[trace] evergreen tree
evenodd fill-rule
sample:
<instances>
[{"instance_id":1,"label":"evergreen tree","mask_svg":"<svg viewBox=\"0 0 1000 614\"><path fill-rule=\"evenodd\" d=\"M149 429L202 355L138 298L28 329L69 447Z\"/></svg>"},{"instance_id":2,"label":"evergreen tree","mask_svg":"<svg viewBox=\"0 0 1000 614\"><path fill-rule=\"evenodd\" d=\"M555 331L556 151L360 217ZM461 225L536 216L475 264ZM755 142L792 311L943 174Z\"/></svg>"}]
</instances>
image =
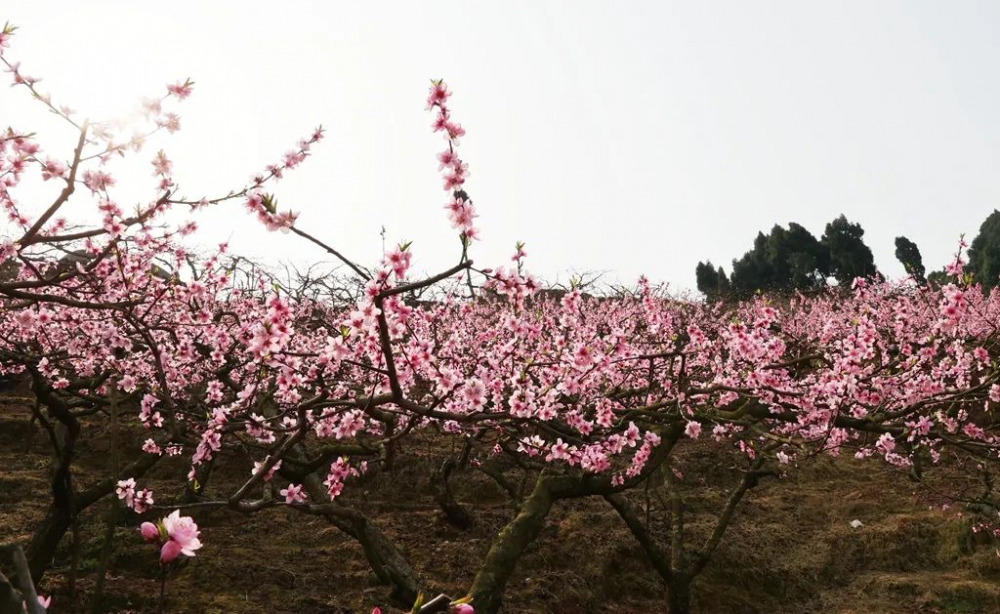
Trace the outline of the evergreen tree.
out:
<instances>
[{"instance_id":1,"label":"evergreen tree","mask_svg":"<svg viewBox=\"0 0 1000 614\"><path fill-rule=\"evenodd\" d=\"M984 290L987 291L996 286L1000 277L1000 211L994 210L981 225L978 236L972 241L968 254L968 264L967 269L973 276L973 280L981 284Z\"/></svg>"},{"instance_id":2,"label":"evergreen tree","mask_svg":"<svg viewBox=\"0 0 1000 614\"><path fill-rule=\"evenodd\" d=\"M718 292L721 297L724 297L730 293L730 281L723 268L720 265L717 270L718 288Z\"/></svg>"},{"instance_id":3,"label":"evergreen tree","mask_svg":"<svg viewBox=\"0 0 1000 614\"><path fill-rule=\"evenodd\" d=\"M895 239L895 256L903 265L907 273L920 283L926 282L925 273L925 268L923 264L921 254L916 244L904 236L900 236Z\"/></svg>"},{"instance_id":4,"label":"evergreen tree","mask_svg":"<svg viewBox=\"0 0 1000 614\"><path fill-rule=\"evenodd\" d=\"M725 272L718 271L718 280L711 280L711 263L700 263L696 272L700 290L718 293L727 285L732 294L742 297L751 296L755 291L773 292L809 290L825 286L829 277L834 276L840 285L848 285L857 277L878 276L872 253L863 240L864 231L859 224L849 222L842 214L827 225L822 239L818 239L804 227L792 221L786 228L776 224L767 235L760 231L754 241L752 249L733 261L732 275L725 281ZM921 279L924 272L916 246L901 237L913 247L907 253Z\"/></svg>"},{"instance_id":5,"label":"evergreen tree","mask_svg":"<svg viewBox=\"0 0 1000 614\"><path fill-rule=\"evenodd\" d=\"M696 267L696 284L698 290L707 296L717 290L718 286L718 278L716 274L715 269L710 261L704 262L699 261Z\"/></svg>"},{"instance_id":6,"label":"evergreen tree","mask_svg":"<svg viewBox=\"0 0 1000 614\"><path fill-rule=\"evenodd\" d=\"M796 223L789 223L788 230L776 224L769 234L758 233L752 250L746 253L741 259L733 261L732 288L738 294L746 296L757 290L768 291L806 290L824 285L829 271L829 258L827 250L807 229Z\"/></svg>"},{"instance_id":7,"label":"evergreen tree","mask_svg":"<svg viewBox=\"0 0 1000 614\"><path fill-rule=\"evenodd\" d=\"M953 282L954 278L949 275L942 269L931 272L927 277L927 282L933 287L939 288Z\"/></svg>"},{"instance_id":8,"label":"evergreen tree","mask_svg":"<svg viewBox=\"0 0 1000 614\"><path fill-rule=\"evenodd\" d=\"M849 286L854 279L860 277L869 277L878 275L871 250L863 241L864 229L858 224L849 222L845 216L841 215L827 225L821 241L828 250L830 262L830 274L837 279L839 286Z\"/></svg>"}]
</instances>

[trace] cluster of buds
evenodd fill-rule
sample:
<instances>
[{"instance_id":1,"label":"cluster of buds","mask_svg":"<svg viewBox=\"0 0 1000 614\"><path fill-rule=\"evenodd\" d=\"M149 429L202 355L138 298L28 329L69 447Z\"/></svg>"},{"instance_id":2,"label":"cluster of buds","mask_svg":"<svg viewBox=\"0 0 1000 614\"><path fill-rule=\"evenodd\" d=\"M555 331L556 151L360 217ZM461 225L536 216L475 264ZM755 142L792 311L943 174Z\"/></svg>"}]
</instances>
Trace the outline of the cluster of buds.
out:
<instances>
[{"instance_id":1,"label":"cluster of buds","mask_svg":"<svg viewBox=\"0 0 1000 614\"><path fill-rule=\"evenodd\" d=\"M244 203L246 208L257 215L262 224L270 231L280 230L287 233L293 226L299 214L289 211L277 212L277 200L272 195L253 190L248 193Z\"/></svg>"}]
</instances>

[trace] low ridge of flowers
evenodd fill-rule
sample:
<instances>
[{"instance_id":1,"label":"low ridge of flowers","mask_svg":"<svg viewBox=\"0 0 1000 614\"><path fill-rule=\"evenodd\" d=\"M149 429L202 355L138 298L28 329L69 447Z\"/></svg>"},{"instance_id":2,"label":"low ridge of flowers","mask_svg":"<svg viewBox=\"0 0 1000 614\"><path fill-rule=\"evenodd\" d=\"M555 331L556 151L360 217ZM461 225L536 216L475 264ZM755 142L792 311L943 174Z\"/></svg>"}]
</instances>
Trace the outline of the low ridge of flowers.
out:
<instances>
[{"instance_id":1,"label":"low ridge of flowers","mask_svg":"<svg viewBox=\"0 0 1000 614\"><path fill-rule=\"evenodd\" d=\"M418 596L409 614L420 614L425 611L445 614L475 614L475 610L471 604L472 600L470 596L465 597L452 601L448 597L443 594L425 603L424 596L421 592ZM372 609L371 614L383 614L381 607L376 607Z\"/></svg>"}]
</instances>

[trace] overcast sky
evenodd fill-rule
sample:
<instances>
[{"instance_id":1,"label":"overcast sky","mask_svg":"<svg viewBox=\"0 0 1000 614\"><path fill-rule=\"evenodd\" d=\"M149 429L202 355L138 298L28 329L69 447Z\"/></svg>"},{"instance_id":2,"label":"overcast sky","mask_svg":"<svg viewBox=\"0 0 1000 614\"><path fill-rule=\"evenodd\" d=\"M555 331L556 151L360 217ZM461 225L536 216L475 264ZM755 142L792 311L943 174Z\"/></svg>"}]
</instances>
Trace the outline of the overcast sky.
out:
<instances>
[{"instance_id":1,"label":"overcast sky","mask_svg":"<svg viewBox=\"0 0 1000 614\"><path fill-rule=\"evenodd\" d=\"M143 95L160 94L164 83L191 76L197 83L194 95L180 106L183 129L142 151L135 166L120 166L118 199L124 204L150 199L149 160L160 146L175 162L175 176L187 196L214 195L238 186L320 124L329 131L312 158L278 185L279 206L300 211L299 225L368 265L381 254L380 228L385 225L389 241L412 240L417 269L431 271L454 263L458 243L447 221L435 155L444 144L423 107L429 78L445 78L451 87L453 116L467 129L460 153L470 166L469 192L478 206L482 239L471 252L479 265L507 264L516 239L527 243L529 269L550 280L572 271L607 271L609 280L633 281L641 272L680 288L694 287L694 264L707 258L726 267L750 247L756 232L796 220L819 237L826 222L842 213L862 224L879 267L893 277L903 273L893 256L893 238L903 233L919 245L929 270L944 265L963 231L974 237L981 221L1000 203L1000 2L450 2L48 2L7 0L0 15L21 27L7 56L43 79L42 89L94 119L121 113ZM230 239L233 250L270 262L323 260L324 254L294 236L268 233L234 204L199 217L205 244ZM47 143L64 144L67 159L72 137L19 89L1 89L0 124L38 131Z\"/></svg>"}]
</instances>

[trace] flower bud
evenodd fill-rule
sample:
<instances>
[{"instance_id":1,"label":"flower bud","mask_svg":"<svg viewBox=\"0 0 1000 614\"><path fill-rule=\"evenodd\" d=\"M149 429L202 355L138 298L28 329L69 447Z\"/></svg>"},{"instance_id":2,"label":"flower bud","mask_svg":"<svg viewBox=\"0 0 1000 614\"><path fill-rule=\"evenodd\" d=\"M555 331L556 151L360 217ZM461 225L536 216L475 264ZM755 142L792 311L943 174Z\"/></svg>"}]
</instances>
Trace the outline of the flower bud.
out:
<instances>
[{"instance_id":1,"label":"flower bud","mask_svg":"<svg viewBox=\"0 0 1000 614\"><path fill-rule=\"evenodd\" d=\"M160 536L159 530L156 525L150 522L143 522L140 528L141 534L145 541L150 542L158 541Z\"/></svg>"}]
</instances>

